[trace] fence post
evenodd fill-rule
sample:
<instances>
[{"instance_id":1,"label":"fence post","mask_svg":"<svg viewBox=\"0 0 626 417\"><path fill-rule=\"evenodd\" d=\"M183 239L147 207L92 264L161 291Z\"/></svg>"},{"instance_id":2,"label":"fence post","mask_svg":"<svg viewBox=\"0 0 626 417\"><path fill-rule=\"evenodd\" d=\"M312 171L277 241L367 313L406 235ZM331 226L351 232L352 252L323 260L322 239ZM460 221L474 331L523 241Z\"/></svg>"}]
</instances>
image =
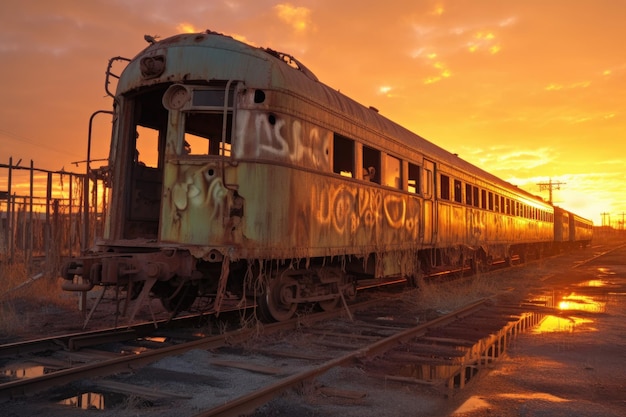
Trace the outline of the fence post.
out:
<instances>
[{"instance_id":1,"label":"fence post","mask_svg":"<svg viewBox=\"0 0 626 417\"><path fill-rule=\"evenodd\" d=\"M46 200L45 204L46 208L46 214L44 226L44 245L46 268L47 270L52 264L52 258L51 254L52 242L52 238L50 216L50 204L52 196L52 173L48 171L47 176Z\"/></svg>"},{"instance_id":2,"label":"fence post","mask_svg":"<svg viewBox=\"0 0 626 417\"><path fill-rule=\"evenodd\" d=\"M7 245L9 256L9 263L12 264L13 262L14 251L13 232L13 224L14 201L14 197L12 200L12 174L13 164L12 166L13 158L10 156L9 161L8 181L7 194L8 199L7 202Z\"/></svg>"}]
</instances>

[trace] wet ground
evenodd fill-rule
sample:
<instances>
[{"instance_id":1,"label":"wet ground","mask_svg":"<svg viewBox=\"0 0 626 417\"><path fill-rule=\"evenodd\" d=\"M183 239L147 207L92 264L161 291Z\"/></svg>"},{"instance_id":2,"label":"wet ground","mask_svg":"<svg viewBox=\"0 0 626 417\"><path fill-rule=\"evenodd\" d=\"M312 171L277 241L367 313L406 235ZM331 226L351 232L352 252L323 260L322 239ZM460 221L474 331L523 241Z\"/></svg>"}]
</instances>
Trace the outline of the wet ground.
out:
<instances>
[{"instance_id":1,"label":"wet ground","mask_svg":"<svg viewBox=\"0 0 626 417\"><path fill-rule=\"evenodd\" d=\"M370 378L359 367L335 369L298 392L291 392L258 410L255 416L377 416L448 416L452 417L521 416L626 416L626 246L590 262L579 263L609 248L597 246L510 271L494 277L505 288L517 288L506 295L512 304L522 298L544 301L548 305L561 307L558 314L548 317L535 330L518 336L505 354L471 381L464 389L445 392L431 387L388 383ZM129 415L140 416L171 415L172 408L162 402L177 404L175 399L151 398L149 402L129 403L129 398L122 398L123 405L120 409L115 400L99 395L85 394L68 400L71 406L47 406L44 414L57 416L112 415ZM28 409L27 402L0 403L1 416L39 415L40 411L23 413ZM323 386L363 393L362 397L347 399L320 394ZM195 415L200 409L179 407L177 415ZM204 359L191 356L186 367L193 369ZM194 383L197 388L202 385L196 374ZM169 378L169 383L185 383ZM86 408L106 408L98 411ZM185 363L185 357L178 362Z\"/></svg>"},{"instance_id":2,"label":"wet ground","mask_svg":"<svg viewBox=\"0 0 626 417\"><path fill-rule=\"evenodd\" d=\"M553 299L561 311L559 315L549 317L534 331L520 336L502 359L496 363L491 371L481 377L452 399L444 415L472 417L495 416L601 416L605 417L626 415L626 246L574 269L550 275L543 280L545 287L540 290L547 299Z\"/></svg>"}]
</instances>

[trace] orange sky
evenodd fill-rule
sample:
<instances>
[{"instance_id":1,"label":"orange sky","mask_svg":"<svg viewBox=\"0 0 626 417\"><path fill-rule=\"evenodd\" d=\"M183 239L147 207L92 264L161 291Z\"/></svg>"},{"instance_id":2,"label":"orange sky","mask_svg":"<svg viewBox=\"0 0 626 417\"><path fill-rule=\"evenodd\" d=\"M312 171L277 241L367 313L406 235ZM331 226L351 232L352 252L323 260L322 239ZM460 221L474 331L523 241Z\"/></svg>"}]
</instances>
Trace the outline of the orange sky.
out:
<instances>
[{"instance_id":1,"label":"orange sky","mask_svg":"<svg viewBox=\"0 0 626 417\"><path fill-rule=\"evenodd\" d=\"M95 110L110 109L111 101L104 93L104 74L109 57L132 57L146 46L143 34L165 37L182 32L210 29L256 45L292 54L310 68L321 81L366 105L378 108L380 113L446 149L512 183L547 198L536 184L550 180L565 183L553 196L556 203L593 220L598 226L609 218L615 224L626 210L626 139L626 57L623 45L626 34L626 2L617 0L468 0L444 1L414 0L382 2L311 0L285 2L264 0L213 0L209 1L123 0L22 0L0 4L0 163L8 164L9 156L27 166L32 158L38 168L84 172L84 165L74 166L71 162L85 160L88 119ZM106 135L99 135L91 157L106 158ZM95 126L100 131L111 125L104 117Z\"/></svg>"}]
</instances>

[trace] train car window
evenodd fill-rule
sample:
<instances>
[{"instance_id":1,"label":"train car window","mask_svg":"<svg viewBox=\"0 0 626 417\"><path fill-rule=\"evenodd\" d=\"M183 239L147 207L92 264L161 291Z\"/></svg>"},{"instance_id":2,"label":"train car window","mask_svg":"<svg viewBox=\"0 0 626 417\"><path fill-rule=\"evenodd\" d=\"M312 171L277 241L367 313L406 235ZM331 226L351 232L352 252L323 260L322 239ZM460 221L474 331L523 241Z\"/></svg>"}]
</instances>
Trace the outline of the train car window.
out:
<instances>
[{"instance_id":1,"label":"train car window","mask_svg":"<svg viewBox=\"0 0 626 417\"><path fill-rule=\"evenodd\" d=\"M472 187L473 201L473 205L476 207L480 207L479 195L479 191L478 187L474 187L476 186Z\"/></svg>"},{"instance_id":2,"label":"train car window","mask_svg":"<svg viewBox=\"0 0 626 417\"><path fill-rule=\"evenodd\" d=\"M342 176L350 177L354 177L354 166L355 142L352 140L335 133L333 141L333 172Z\"/></svg>"},{"instance_id":3,"label":"train car window","mask_svg":"<svg viewBox=\"0 0 626 417\"><path fill-rule=\"evenodd\" d=\"M454 201L458 203L462 203L462 184L460 180L454 180Z\"/></svg>"},{"instance_id":4,"label":"train car window","mask_svg":"<svg viewBox=\"0 0 626 417\"><path fill-rule=\"evenodd\" d=\"M494 196L492 192L489 192L489 210L493 211L494 209Z\"/></svg>"},{"instance_id":5,"label":"train car window","mask_svg":"<svg viewBox=\"0 0 626 417\"><path fill-rule=\"evenodd\" d=\"M182 149L182 155L217 155L230 156L230 135L232 123L232 115L228 113L227 124L227 130L226 143L222 144L223 115L222 112L187 112L185 115L185 126L184 143Z\"/></svg>"},{"instance_id":6,"label":"train car window","mask_svg":"<svg viewBox=\"0 0 626 417\"><path fill-rule=\"evenodd\" d=\"M500 212L500 196L496 195L494 195L494 211L499 212Z\"/></svg>"},{"instance_id":7,"label":"train car window","mask_svg":"<svg viewBox=\"0 0 626 417\"><path fill-rule=\"evenodd\" d=\"M507 198L505 200L505 210L506 214L511 215L511 200Z\"/></svg>"},{"instance_id":8,"label":"train car window","mask_svg":"<svg viewBox=\"0 0 626 417\"><path fill-rule=\"evenodd\" d=\"M441 176L440 174L440 198L444 200L450 200L450 180L448 176L442 174Z\"/></svg>"},{"instance_id":9,"label":"train car window","mask_svg":"<svg viewBox=\"0 0 626 417\"><path fill-rule=\"evenodd\" d=\"M414 193L421 194L421 171L419 166L411 163L408 163L408 192Z\"/></svg>"},{"instance_id":10,"label":"train car window","mask_svg":"<svg viewBox=\"0 0 626 417\"><path fill-rule=\"evenodd\" d=\"M221 89L210 89L206 90L202 89L197 89L193 91L192 100L192 105L195 106L216 107L220 107L224 106L225 96L225 90ZM228 106L232 107L233 103L234 89L229 89Z\"/></svg>"},{"instance_id":11,"label":"train car window","mask_svg":"<svg viewBox=\"0 0 626 417\"><path fill-rule=\"evenodd\" d=\"M362 163L363 173L363 178L368 181L374 182L380 184L381 182L381 155L380 151L363 145L363 159Z\"/></svg>"},{"instance_id":12,"label":"train car window","mask_svg":"<svg viewBox=\"0 0 626 417\"><path fill-rule=\"evenodd\" d=\"M473 205L472 201L473 195L472 191L472 187L470 184L466 184L465 186L465 190L466 204L469 206Z\"/></svg>"},{"instance_id":13,"label":"train car window","mask_svg":"<svg viewBox=\"0 0 626 417\"><path fill-rule=\"evenodd\" d=\"M159 132L158 130L142 126L137 126L136 131L135 161L133 161L139 165L153 168L157 168L159 165Z\"/></svg>"},{"instance_id":14,"label":"train car window","mask_svg":"<svg viewBox=\"0 0 626 417\"><path fill-rule=\"evenodd\" d=\"M488 205L487 195L487 191L481 189L481 208L483 209L487 209Z\"/></svg>"},{"instance_id":15,"label":"train car window","mask_svg":"<svg viewBox=\"0 0 626 417\"><path fill-rule=\"evenodd\" d=\"M402 189L401 172L401 161L397 158L389 155L385 155L385 160L383 176L383 185L391 187L398 189Z\"/></svg>"}]
</instances>

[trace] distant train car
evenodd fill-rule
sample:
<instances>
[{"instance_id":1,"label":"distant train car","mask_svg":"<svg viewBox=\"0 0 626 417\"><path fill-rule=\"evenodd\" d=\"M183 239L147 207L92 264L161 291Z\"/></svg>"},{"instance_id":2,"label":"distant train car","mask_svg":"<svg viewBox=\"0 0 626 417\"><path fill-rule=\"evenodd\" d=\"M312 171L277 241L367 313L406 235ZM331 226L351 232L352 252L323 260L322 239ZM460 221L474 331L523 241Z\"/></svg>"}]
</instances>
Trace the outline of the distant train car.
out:
<instances>
[{"instance_id":1,"label":"distant train car","mask_svg":"<svg viewBox=\"0 0 626 417\"><path fill-rule=\"evenodd\" d=\"M554 239L558 249L562 249L578 247L585 247L589 245L593 237L593 222L577 215L562 208L555 206L554 209L555 216L554 227Z\"/></svg>"},{"instance_id":2,"label":"distant train car","mask_svg":"<svg viewBox=\"0 0 626 417\"><path fill-rule=\"evenodd\" d=\"M571 236L573 236L574 231L572 229L572 234L570 234L570 213L567 211L555 205L554 210L554 240L558 247L563 245L569 243Z\"/></svg>"},{"instance_id":3,"label":"distant train car","mask_svg":"<svg viewBox=\"0 0 626 417\"><path fill-rule=\"evenodd\" d=\"M225 35L210 32L178 35L152 43L129 62L119 78L114 99L114 121L107 177L112 182L104 234L89 253L70 261L64 269L65 290L85 291L97 286L117 286L138 298L137 307L149 297L158 297L171 312L189 308L198 296L209 298L218 312L226 294L252 298L265 318L276 320L289 319L299 305L317 304L324 309L334 308L342 297L352 298L359 280L411 279L440 266L471 265L476 268L497 258L507 259L554 245L554 209L550 204L472 165L321 83L308 69L290 55L241 43ZM114 75L108 70L107 81Z\"/></svg>"}]
</instances>

